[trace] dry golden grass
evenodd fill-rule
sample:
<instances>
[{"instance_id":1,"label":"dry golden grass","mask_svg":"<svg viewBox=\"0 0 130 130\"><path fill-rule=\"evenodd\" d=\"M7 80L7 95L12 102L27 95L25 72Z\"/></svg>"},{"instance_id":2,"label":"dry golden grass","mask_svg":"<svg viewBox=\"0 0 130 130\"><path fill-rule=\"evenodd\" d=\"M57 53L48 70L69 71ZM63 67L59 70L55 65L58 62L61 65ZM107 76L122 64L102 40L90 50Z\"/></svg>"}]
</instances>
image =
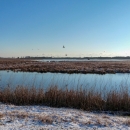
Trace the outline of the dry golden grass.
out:
<instances>
[{"instance_id":1,"label":"dry golden grass","mask_svg":"<svg viewBox=\"0 0 130 130\"><path fill-rule=\"evenodd\" d=\"M128 61L122 63L122 61L114 62L116 61L108 61L102 62L104 61L99 61L79 62L42 62L34 61L34 59L0 59L0 70L11 70L16 71L33 72L41 72L39 73L46 72L53 72L58 73L56 72L65 73L96 73L100 74L111 73L130 73L130 62Z\"/></svg>"},{"instance_id":2,"label":"dry golden grass","mask_svg":"<svg viewBox=\"0 0 130 130\"><path fill-rule=\"evenodd\" d=\"M22 112L17 110L18 111L15 111L7 112L7 115L13 118L17 118L15 117L22 119L24 119L30 116L30 114L26 112Z\"/></svg>"},{"instance_id":3,"label":"dry golden grass","mask_svg":"<svg viewBox=\"0 0 130 130\"><path fill-rule=\"evenodd\" d=\"M124 123L125 125L130 126L130 119L127 119Z\"/></svg>"},{"instance_id":4,"label":"dry golden grass","mask_svg":"<svg viewBox=\"0 0 130 130\"><path fill-rule=\"evenodd\" d=\"M90 125L92 122L90 121L89 120L86 124Z\"/></svg>"},{"instance_id":5,"label":"dry golden grass","mask_svg":"<svg viewBox=\"0 0 130 130\"><path fill-rule=\"evenodd\" d=\"M34 121L38 121L44 123L52 124L53 122L53 120L51 116L43 114L43 113L39 115L40 114L29 113L25 111L21 111L17 110L18 111L11 111L6 113L6 115L6 116L10 117L10 121L9 119L8 122L11 122L15 120L15 118L23 119L27 119L31 117L33 120ZM4 114L0 113L0 117L1 119L4 115L5 116Z\"/></svg>"},{"instance_id":6,"label":"dry golden grass","mask_svg":"<svg viewBox=\"0 0 130 130\"><path fill-rule=\"evenodd\" d=\"M102 125L102 123L100 119L97 119L96 124L98 125Z\"/></svg>"},{"instance_id":7,"label":"dry golden grass","mask_svg":"<svg viewBox=\"0 0 130 130\"><path fill-rule=\"evenodd\" d=\"M111 118L110 117L106 115L103 115L102 118L107 119Z\"/></svg>"},{"instance_id":8,"label":"dry golden grass","mask_svg":"<svg viewBox=\"0 0 130 130\"><path fill-rule=\"evenodd\" d=\"M11 104L20 105L45 105L53 107L65 107L74 108L91 111L125 111L130 112L130 95L128 90L127 87L125 87L118 91L114 89L108 92L103 92L105 91L99 92L97 92L97 91L90 88L91 89L84 89L70 90L66 88L67 89L60 89L56 86L52 86L46 91L43 90L45 89L40 89L32 87L33 88L22 87L24 86L19 86L15 88L11 89L9 86L2 89L0 89L0 102ZM105 102L104 100L103 95L105 95Z\"/></svg>"},{"instance_id":9,"label":"dry golden grass","mask_svg":"<svg viewBox=\"0 0 130 130\"><path fill-rule=\"evenodd\" d=\"M4 117L4 114L0 112L0 119Z\"/></svg>"},{"instance_id":10,"label":"dry golden grass","mask_svg":"<svg viewBox=\"0 0 130 130\"><path fill-rule=\"evenodd\" d=\"M49 116L41 115L40 117L39 115L37 119L43 123L53 124L51 123L53 123L53 119Z\"/></svg>"}]
</instances>

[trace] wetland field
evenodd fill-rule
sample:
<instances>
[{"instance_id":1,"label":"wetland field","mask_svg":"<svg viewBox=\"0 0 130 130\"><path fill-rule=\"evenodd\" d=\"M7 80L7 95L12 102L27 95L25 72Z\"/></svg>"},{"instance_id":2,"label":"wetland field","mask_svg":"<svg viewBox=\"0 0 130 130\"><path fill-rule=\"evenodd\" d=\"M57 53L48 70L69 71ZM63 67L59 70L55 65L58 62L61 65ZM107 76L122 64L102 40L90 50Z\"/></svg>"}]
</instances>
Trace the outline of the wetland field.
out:
<instances>
[{"instance_id":1,"label":"wetland field","mask_svg":"<svg viewBox=\"0 0 130 130\"><path fill-rule=\"evenodd\" d=\"M95 129L99 129L103 130L110 129L116 130L121 129L129 129L130 123L130 118L129 120L130 112L130 61L63 61L57 61L41 60L37 61L32 59L0 59L0 129L8 129L6 130L15 129L24 130L32 129L36 130L47 129L54 130L61 129L73 129L77 130L81 129L84 130L88 129L92 130Z\"/></svg>"},{"instance_id":2,"label":"wetland field","mask_svg":"<svg viewBox=\"0 0 130 130\"><path fill-rule=\"evenodd\" d=\"M130 88L129 90L130 82L129 78L130 66L130 61L85 61L79 61L81 62L73 61L60 61L56 62L56 61L47 62L37 61L29 59L0 59L0 101L4 103L11 103L17 105L29 105L34 104L39 105L44 105L56 107L65 107L76 108L85 110L98 111L121 111L130 112Z\"/></svg>"},{"instance_id":3,"label":"wetland field","mask_svg":"<svg viewBox=\"0 0 130 130\"><path fill-rule=\"evenodd\" d=\"M0 70L10 70L14 71L31 72L38 72L43 73L47 72L56 73L81 73L88 74L86 73L98 74L115 73L130 73L130 60L126 60L122 61L123 60L115 61L101 61L103 60L97 61L90 61L92 60L86 61L57 61L53 60L44 62L44 60L41 60L37 61L33 59L5 59L1 58L0 61Z\"/></svg>"}]
</instances>

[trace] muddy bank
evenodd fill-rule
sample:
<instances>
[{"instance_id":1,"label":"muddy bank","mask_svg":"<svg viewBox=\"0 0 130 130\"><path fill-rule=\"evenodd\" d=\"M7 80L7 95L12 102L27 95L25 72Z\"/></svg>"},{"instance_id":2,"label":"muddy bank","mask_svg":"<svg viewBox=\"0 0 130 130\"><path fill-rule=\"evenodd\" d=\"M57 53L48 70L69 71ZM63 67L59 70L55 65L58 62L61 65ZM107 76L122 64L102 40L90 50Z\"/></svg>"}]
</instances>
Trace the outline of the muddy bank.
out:
<instances>
[{"instance_id":1,"label":"muddy bank","mask_svg":"<svg viewBox=\"0 0 130 130\"><path fill-rule=\"evenodd\" d=\"M30 59L29 60L21 59L0 59L0 70L10 70L15 71L32 72L37 72L44 73L42 72L66 73L85 73L83 74L92 73L100 74L113 73L130 73L130 61L95 61L89 61L74 62L68 61L70 62L65 61L61 62L44 62L34 61Z\"/></svg>"}]
</instances>

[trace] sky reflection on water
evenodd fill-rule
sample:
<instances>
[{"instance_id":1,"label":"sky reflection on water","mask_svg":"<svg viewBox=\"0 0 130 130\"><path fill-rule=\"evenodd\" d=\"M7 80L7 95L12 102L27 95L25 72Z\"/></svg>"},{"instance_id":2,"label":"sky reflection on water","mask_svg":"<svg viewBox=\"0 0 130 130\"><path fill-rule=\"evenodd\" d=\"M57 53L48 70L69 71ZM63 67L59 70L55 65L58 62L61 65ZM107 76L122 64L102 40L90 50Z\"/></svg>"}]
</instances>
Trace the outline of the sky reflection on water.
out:
<instances>
[{"instance_id":1,"label":"sky reflection on water","mask_svg":"<svg viewBox=\"0 0 130 130\"><path fill-rule=\"evenodd\" d=\"M11 87L15 87L19 85L30 87L45 88L56 85L57 86L61 88L67 88L65 87L76 89L81 87L84 88L95 87L93 88L99 90L99 88L101 88L106 87L107 89L114 88L119 88L119 86L124 86L122 87L129 86L130 86L130 74L124 73L126 74L117 73L119 74L107 74L103 75L95 74L71 74L53 73L48 73L26 72L16 72L8 71L10 72L4 71L0 71L0 87L10 86Z\"/></svg>"}]
</instances>

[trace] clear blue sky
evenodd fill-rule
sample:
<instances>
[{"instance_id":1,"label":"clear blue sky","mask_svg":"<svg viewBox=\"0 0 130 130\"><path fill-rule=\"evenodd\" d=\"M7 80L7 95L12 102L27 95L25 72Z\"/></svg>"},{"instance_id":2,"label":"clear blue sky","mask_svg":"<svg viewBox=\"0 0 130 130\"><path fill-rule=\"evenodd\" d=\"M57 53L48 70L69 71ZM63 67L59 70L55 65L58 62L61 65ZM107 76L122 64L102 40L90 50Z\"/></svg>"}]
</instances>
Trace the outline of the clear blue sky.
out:
<instances>
[{"instance_id":1,"label":"clear blue sky","mask_svg":"<svg viewBox=\"0 0 130 130\"><path fill-rule=\"evenodd\" d=\"M65 56L66 53L69 56L112 56L123 56L130 55L130 0L0 0L0 57L7 57L30 56ZM64 44L65 48L62 48Z\"/></svg>"}]
</instances>

